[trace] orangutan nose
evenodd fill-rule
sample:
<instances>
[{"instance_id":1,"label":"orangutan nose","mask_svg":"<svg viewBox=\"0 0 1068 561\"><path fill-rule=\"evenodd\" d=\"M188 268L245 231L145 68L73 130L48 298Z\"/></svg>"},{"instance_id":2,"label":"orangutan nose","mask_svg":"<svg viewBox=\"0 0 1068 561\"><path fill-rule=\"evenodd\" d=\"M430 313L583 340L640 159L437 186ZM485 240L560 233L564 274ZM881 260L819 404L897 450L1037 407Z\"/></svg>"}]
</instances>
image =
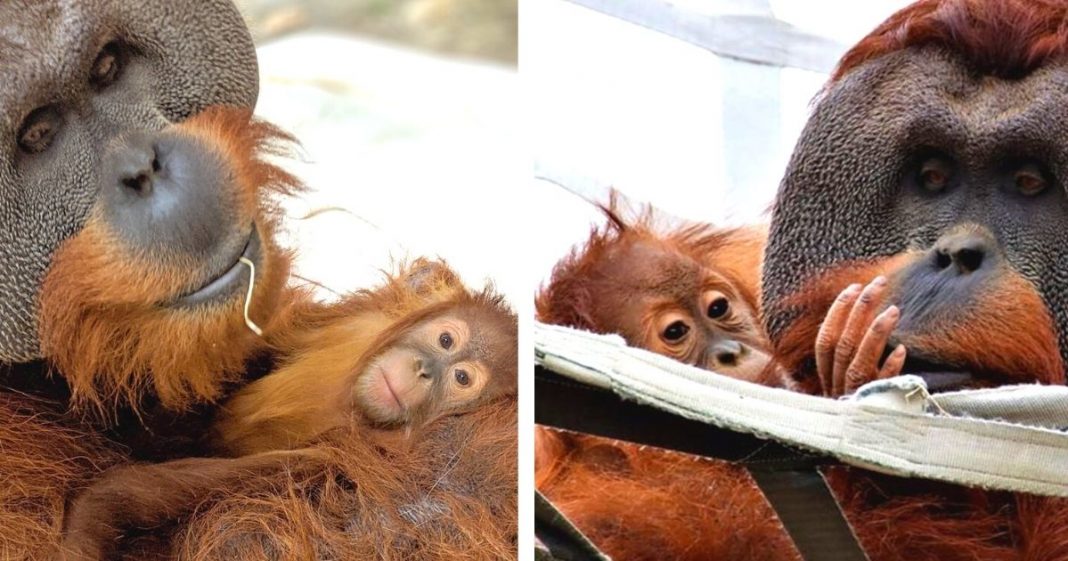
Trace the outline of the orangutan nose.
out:
<instances>
[{"instance_id":1,"label":"orangutan nose","mask_svg":"<svg viewBox=\"0 0 1068 561\"><path fill-rule=\"evenodd\" d=\"M108 225L121 235L128 246L155 255L162 248L201 258L209 258L215 255L231 230L228 226L233 220L233 199L228 197L230 178L220 159L193 139L174 134L139 132L125 136L108 149L101 160L101 203Z\"/></svg>"},{"instance_id":2,"label":"orangutan nose","mask_svg":"<svg viewBox=\"0 0 1068 561\"><path fill-rule=\"evenodd\" d=\"M717 365L728 367L733 367L737 365L745 355L747 351L746 347L740 343L735 341L720 341L713 345L711 352Z\"/></svg>"},{"instance_id":3,"label":"orangutan nose","mask_svg":"<svg viewBox=\"0 0 1068 561\"><path fill-rule=\"evenodd\" d=\"M959 275L968 275L980 270L990 254L990 245L987 239L977 233L967 232L945 236L935 244L934 253L935 266L939 270L952 270Z\"/></svg>"}]
</instances>

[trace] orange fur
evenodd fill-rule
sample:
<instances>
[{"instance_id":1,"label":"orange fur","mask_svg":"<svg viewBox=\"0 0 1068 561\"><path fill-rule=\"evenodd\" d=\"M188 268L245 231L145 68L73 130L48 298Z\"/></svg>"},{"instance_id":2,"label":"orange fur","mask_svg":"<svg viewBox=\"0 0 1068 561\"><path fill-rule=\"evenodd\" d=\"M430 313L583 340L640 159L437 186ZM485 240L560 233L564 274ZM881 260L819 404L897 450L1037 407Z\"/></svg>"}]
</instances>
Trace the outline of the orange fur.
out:
<instances>
[{"instance_id":1,"label":"orange fur","mask_svg":"<svg viewBox=\"0 0 1068 561\"><path fill-rule=\"evenodd\" d=\"M194 403L217 400L224 384L241 378L246 359L267 343L248 330L242 318L243 302L235 299L223 309L164 309L155 304L163 298L189 288L190 270L197 270L198 263L147 262L125 252L95 211L83 230L60 246L43 286L40 306L42 353L71 384L76 407L90 406L105 415L124 403L136 407L143 395L152 391L168 409L184 410ZM296 179L262 159L276 151L274 142L290 138L268 124L250 120L248 110L210 109L177 126L183 134L195 135L224 157L237 181L236 197L243 215L259 229L265 261L259 269L251 310L254 318L270 333L281 329L303 297L286 287L290 258L273 240L278 214L268 192L288 193L299 188Z\"/></svg>"},{"instance_id":2,"label":"orange fur","mask_svg":"<svg viewBox=\"0 0 1068 561\"><path fill-rule=\"evenodd\" d=\"M620 561L669 559L701 561L709 559L767 561L799 561L800 557L771 508L764 499L744 468L667 451L583 435L571 435L540 429L541 453L545 457L546 445L568 450L552 470L538 469L538 488L609 556Z\"/></svg>"},{"instance_id":3,"label":"orange fur","mask_svg":"<svg viewBox=\"0 0 1068 561\"><path fill-rule=\"evenodd\" d=\"M177 560L245 560L369 559L427 561L441 559L482 560L515 559L517 532L516 400L508 397L464 414L440 418L405 435L397 432L373 432L357 426L341 427L325 435L313 447L289 452L270 452L233 459L185 459L161 464L126 466L107 472L73 502L65 528L62 561L94 561L98 559Z\"/></svg>"},{"instance_id":4,"label":"orange fur","mask_svg":"<svg viewBox=\"0 0 1068 561\"><path fill-rule=\"evenodd\" d=\"M916 480L877 475L846 467L832 469L827 477L872 561L1063 561L1068 558L1068 540L1064 536L1068 526L1068 500L1019 494L988 492Z\"/></svg>"},{"instance_id":5,"label":"orange fur","mask_svg":"<svg viewBox=\"0 0 1068 561\"><path fill-rule=\"evenodd\" d=\"M275 559L285 561L326 558L400 560L492 560L516 558L517 520L516 401L499 401L469 413L441 418L415 432L400 445L381 447L344 429L330 433L316 448L330 455L308 476L278 472L269 477L245 480L226 491L217 501L200 509L194 521L177 536L177 559L194 561Z\"/></svg>"},{"instance_id":6,"label":"orange fur","mask_svg":"<svg viewBox=\"0 0 1068 561\"><path fill-rule=\"evenodd\" d=\"M330 432L313 447L283 454L269 453L234 459L197 459L178 462L119 472L75 506L83 514L81 528L103 527L110 536L123 528L111 529L107 517L135 510L135 520L153 523L149 534L124 536L119 551L111 552L108 558L143 561L304 561L312 559L380 559L384 561L489 560L516 559L517 518L516 401L508 398L464 414L440 418L402 438L343 427ZM83 561L82 552L99 551L75 541L67 559ZM152 491L162 485L166 493Z\"/></svg>"},{"instance_id":7,"label":"orange fur","mask_svg":"<svg viewBox=\"0 0 1068 561\"><path fill-rule=\"evenodd\" d=\"M566 435L540 428L538 487L613 559L798 559L792 544L744 469L674 453L588 436ZM1063 561L1068 558L1068 500L1006 493L989 493L931 482L878 475L847 467L829 469L828 480L871 561ZM547 447L562 453L550 470L542 458Z\"/></svg>"},{"instance_id":8,"label":"orange fur","mask_svg":"<svg viewBox=\"0 0 1068 561\"><path fill-rule=\"evenodd\" d=\"M67 495L85 485L99 473L124 459L119 450L91 432L88 428L62 418L59 407L27 397L0 392L0 510L0 518L3 528L0 532L0 559L50 559L55 553L62 525L62 516Z\"/></svg>"},{"instance_id":9,"label":"orange fur","mask_svg":"<svg viewBox=\"0 0 1068 561\"><path fill-rule=\"evenodd\" d=\"M360 416L351 400L356 376L368 363L410 329L432 317L457 309L484 310L480 317L484 329L494 331L491 346L507 348L498 364L490 366L493 375L512 379L513 391L516 365L515 317L492 291L469 291L444 263L419 259L377 289L360 291L335 304L304 316L305 326L279 347L286 360L276 372L245 387L223 405L221 418L216 426L217 446L228 454L240 455L301 445L334 428L347 425Z\"/></svg>"},{"instance_id":10,"label":"orange fur","mask_svg":"<svg viewBox=\"0 0 1068 561\"><path fill-rule=\"evenodd\" d=\"M707 264L738 290L742 298L751 309L759 310L759 286L762 256L768 228L762 225L725 229L702 223L688 223L671 227L660 226L653 208L648 206L633 220L624 219L622 207L614 194L609 204L602 209L608 219L606 226L593 228L584 246L575 249L555 266L548 285L541 289L536 300L536 312L540 321L595 331L599 329L591 307L598 297L593 280L599 277L598 269L609 260L607 256L613 249L647 241L661 247L668 252L676 252L699 263Z\"/></svg>"}]
</instances>

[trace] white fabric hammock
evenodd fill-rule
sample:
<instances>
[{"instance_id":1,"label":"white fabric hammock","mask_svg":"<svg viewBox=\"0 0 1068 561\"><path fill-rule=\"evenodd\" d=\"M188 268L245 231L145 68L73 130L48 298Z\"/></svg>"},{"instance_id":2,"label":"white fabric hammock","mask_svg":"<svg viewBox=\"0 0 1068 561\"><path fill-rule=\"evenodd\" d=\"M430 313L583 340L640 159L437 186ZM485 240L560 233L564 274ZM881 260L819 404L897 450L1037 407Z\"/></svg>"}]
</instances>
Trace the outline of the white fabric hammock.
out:
<instances>
[{"instance_id":1,"label":"white fabric hammock","mask_svg":"<svg viewBox=\"0 0 1068 561\"><path fill-rule=\"evenodd\" d=\"M536 322L534 330L536 362L557 373L592 386L609 389L622 398L650 405L689 419L774 440L838 458L843 462L894 475L941 480L968 486L1068 497L1068 432L1068 386L1017 385L988 389L929 394L922 378L908 375L867 384L853 395L837 400L757 385L692 367L644 350L628 347L620 337L599 335Z\"/></svg>"}]
</instances>

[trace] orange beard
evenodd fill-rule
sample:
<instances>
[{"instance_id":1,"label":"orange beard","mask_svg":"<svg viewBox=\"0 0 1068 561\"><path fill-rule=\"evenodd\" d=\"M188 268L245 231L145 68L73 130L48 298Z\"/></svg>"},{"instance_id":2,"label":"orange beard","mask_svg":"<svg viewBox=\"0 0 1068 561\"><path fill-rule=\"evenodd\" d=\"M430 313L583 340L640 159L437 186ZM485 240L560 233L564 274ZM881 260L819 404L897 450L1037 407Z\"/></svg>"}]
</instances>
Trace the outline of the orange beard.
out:
<instances>
[{"instance_id":1,"label":"orange beard","mask_svg":"<svg viewBox=\"0 0 1068 561\"><path fill-rule=\"evenodd\" d=\"M995 373L1016 383L1064 383L1064 369L1060 355L1054 323L1044 303L1032 285L1015 273L1008 271L981 294L985 301L997 302L1000 308L997 321L984 320L985 309L975 302L952 323L941 322L921 332L904 334L901 340L911 353L928 354L945 363L962 367L978 373ZM777 366L788 372L802 375L796 380L806 393L820 393L818 382L809 370L814 360L815 340L828 310L840 292L852 283L866 284L880 274L891 278L917 258L917 254L908 252L884 258L843 263L821 274L787 300L784 307L797 313L797 318L774 344ZM1020 348L1030 349L1027 353L1018 352Z\"/></svg>"},{"instance_id":2,"label":"orange beard","mask_svg":"<svg viewBox=\"0 0 1068 561\"><path fill-rule=\"evenodd\" d=\"M193 262L158 262L132 255L94 208L84 228L57 250L43 285L40 301L41 350L44 357L70 382L75 407L90 406L105 415L122 403L136 407L146 392L155 392L164 407L181 411L194 403L218 399L224 384L241 377L247 357L270 344L271 334L287 321L299 297L287 285L291 257L273 241L279 215L272 193L289 194L301 188L296 178L263 160L264 155L279 153L278 142L293 139L269 124L253 120L248 109L211 108L176 126L177 132L197 137L227 163L233 179L230 185L239 220L255 225L261 241L261 262L257 267L250 316L265 332L266 340L252 333L243 320L244 293L221 303L185 309L163 305L191 288L193 274L204 264Z\"/></svg>"}]
</instances>

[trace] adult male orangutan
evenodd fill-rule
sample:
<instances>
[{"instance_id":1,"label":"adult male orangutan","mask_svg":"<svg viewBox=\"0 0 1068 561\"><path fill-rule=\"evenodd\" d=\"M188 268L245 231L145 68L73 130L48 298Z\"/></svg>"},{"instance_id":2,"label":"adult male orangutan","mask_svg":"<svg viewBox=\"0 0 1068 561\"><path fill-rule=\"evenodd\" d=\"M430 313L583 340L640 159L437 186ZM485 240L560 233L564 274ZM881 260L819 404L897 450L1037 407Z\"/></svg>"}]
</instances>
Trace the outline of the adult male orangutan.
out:
<instances>
[{"instance_id":1,"label":"adult male orangutan","mask_svg":"<svg viewBox=\"0 0 1068 561\"><path fill-rule=\"evenodd\" d=\"M923 376L934 389L1025 383L1064 384L1068 346L1068 280L1062 268L1068 257L1068 183L1068 103L1068 2L1043 0L922 0L889 18L845 55L816 103L790 162L775 205L762 271L762 313L776 368L790 374L797 389L836 397L869 380L902 372ZM840 468L827 475L865 550L873 561L1068 561L1068 500L991 492ZM779 533L771 524L724 527L743 543ZM720 493L733 497L746 492L743 480L724 478L715 482ZM776 559L796 559L796 552L781 549ZM704 504L712 514L726 512L720 504ZM731 558L727 547L709 558Z\"/></svg>"},{"instance_id":2,"label":"adult male orangutan","mask_svg":"<svg viewBox=\"0 0 1068 561\"><path fill-rule=\"evenodd\" d=\"M279 291L287 274L286 258L270 244L269 223L252 194L273 181L238 185L220 154L230 149L223 144L205 142L190 128L178 130L175 125L214 106L233 106L232 121L245 128L258 91L255 51L238 12L228 1L156 3L116 1L61 2L20 0L0 4L0 73L3 77L0 130L9 141L0 143L0 429L0 473L0 551L13 560L53 558L67 496L107 467L148 451L127 448L106 432L109 424L132 407L180 412L217 397L224 382L240 378L245 358L223 360L219 353L260 344L250 331L240 332L241 318L221 323L216 318L231 315L249 275L233 267L246 248L259 248L250 256L260 267L260 298ZM140 318L143 324L115 324L116 339L97 341L78 331L61 335L74 321L93 321L93 312ZM78 235L97 261L83 261L84 269L52 277L57 288L96 280L90 291L46 291L47 277L64 254L71 272L78 252L64 251ZM96 345L108 349L108 363L98 370L76 359L69 379L64 359ZM81 303L91 312L53 322L40 316L43 306ZM211 366L150 372L151 365L194 354ZM136 326L170 322L167 339L140 336ZM211 347L206 336L232 332L234 348ZM106 267L107 258L126 267Z\"/></svg>"},{"instance_id":3,"label":"adult male orangutan","mask_svg":"<svg viewBox=\"0 0 1068 561\"><path fill-rule=\"evenodd\" d=\"M72 507L80 493L102 480L108 507L107 471L209 453L206 442L219 402L277 367L275 354L309 325L309 314L321 306L289 283L289 256L273 238L280 217L274 197L300 189L295 179L266 160L287 135L250 117L258 90L255 51L239 13L228 0L183 0L145 3L128 0L14 0L0 4L1 133L10 140L0 144L0 558L33 561L59 559L64 528L79 520ZM101 545L108 559L301 559L458 557L496 559L515 550L515 401L507 400L467 413L429 421L398 455L345 432L313 443L310 454L281 454L283 461L248 459L249 471L225 468L246 459L211 459L174 464L189 481L225 492L192 516L154 517L152 527L123 527L122 539ZM481 344L474 325L447 346L460 356L463 335ZM459 385L480 380L482 372L452 372Z\"/></svg>"},{"instance_id":4,"label":"adult male orangutan","mask_svg":"<svg viewBox=\"0 0 1068 561\"><path fill-rule=\"evenodd\" d=\"M875 335L887 358L907 355L899 371L925 376L932 387L966 387L1033 382L1063 385L1068 345L1068 283L1063 268L1068 252L1064 223L1068 215L1068 173L1066 84L1068 80L1068 2L1040 0L921 0L889 18L844 56L815 106L796 148L777 197L764 261L762 302L767 332L778 360L802 387L834 395L842 391L843 366L850 355L865 346L866 324L876 331L897 321L888 338ZM843 470L830 474L833 483L872 560L1068 560L1068 501L970 490ZM853 383L878 376L877 362L848 374ZM864 293L848 286L869 283Z\"/></svg>"}]
</instances>

